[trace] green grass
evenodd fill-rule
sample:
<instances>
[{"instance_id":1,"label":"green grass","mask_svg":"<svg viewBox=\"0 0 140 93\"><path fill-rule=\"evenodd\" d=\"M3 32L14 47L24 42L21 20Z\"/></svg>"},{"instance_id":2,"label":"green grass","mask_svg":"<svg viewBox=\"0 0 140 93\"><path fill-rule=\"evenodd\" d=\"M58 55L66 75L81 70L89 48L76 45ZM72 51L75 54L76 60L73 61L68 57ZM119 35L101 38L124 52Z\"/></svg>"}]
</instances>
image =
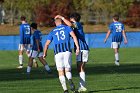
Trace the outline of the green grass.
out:
<instances>
[{"instance_id":1,"label":"green grass","mask_svg":"<svg viewBox=\"0 0 140 93\"><path fill-rule=\"evenodd\" d=\"M87 75L86 80L88 92L86 93L139 93L140 89L140 58L139 54L140 52L140 48L124 48L120 49L120 61L121 65L119 67L114 65L114 53L112 49L108 48L106 49L92 49L90 50L89 61L86 66ZM24 64L25 68L21 70L15 69L18 65L18 52L16 51L0 51L0 93L63 93L63 91L58 79L57 71L56 70L54 61L53 52L52 50L48 50L48 55L46 59L50 65L53 71L53 75L49 75L45 73L42 64L39 63L39 68L33 68L31 72L31 77L29 80L26 76L26 68L28 60L26 56L27 55L24 55L25 59L25 63ZM72 66L73 80L76 85L77 88L79 79L78 76L76 69L75 59L75 55L73 55L73 64Z\"/></svg>"}]
</instances>

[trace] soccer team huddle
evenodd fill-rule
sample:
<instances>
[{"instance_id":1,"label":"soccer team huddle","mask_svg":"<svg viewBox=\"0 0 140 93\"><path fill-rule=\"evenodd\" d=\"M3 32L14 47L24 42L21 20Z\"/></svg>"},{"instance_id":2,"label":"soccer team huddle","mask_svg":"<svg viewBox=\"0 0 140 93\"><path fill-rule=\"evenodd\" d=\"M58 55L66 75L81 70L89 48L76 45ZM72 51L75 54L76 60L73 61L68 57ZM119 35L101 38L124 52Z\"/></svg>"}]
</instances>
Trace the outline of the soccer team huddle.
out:
<instances>
[{"instance_id":1,"label":"soccer team huddle","mask_svg":"<svg viewBox=\"0 0 140 93\"><path fill-rule=\"evenodd\" d=\"M72 13L69 20L65 19L62 15L58 15L54 17L54 22L56 26L47 36L47 39L45 44L44 49L41 41L42 37L41 38L42 34L37 28L37 24L33 22L30 26L26 21L26 17L25 16L21 16L21 20L22 24L20 26L20 35L19 54L19 64L21 64L17 67L20 69L23 68L23 52L25 51L29 58L29 60L27 68L27 75L30 76L31 70L33 63L37 68L38 64L36 60L35 61L36 56L43 65L44 65L45 69L48 74L52 73L51 69L45 60L45 58L47 55L47 51L49 46L52 41L54 45L54 55L56 67L57 69L60 82L64 91L64 93L69 93L66 83L66 79L67 77L70 86L70 90L76 93L82 92L87 90L85 82L85 66L88 61L89 48L87 44L85 39L85 35L83 29L83 27L80 22L81 17L79 13ZM111 47L114 49L115 53L115 64L119 66L120 65L119 60L119 47L124 38L124 43L127 43L127 40L124 29L124 25L122 23L118 22L119 18L119 16L114 14L113 19L113 23L110 24L104 43L106 42L111 32L112 34L112 42ZM79 73L79 87L77 91L75 88L75 86L72 80L71 66L72 62L71 59L72 53L71 42L71 38L73 39L74 45L74 50L76 57L77 65L77 69ZM33 43L31 45L31 40L32 38ZM31 32L33 33L31 38Z\"/></svg>"}]
</instances>

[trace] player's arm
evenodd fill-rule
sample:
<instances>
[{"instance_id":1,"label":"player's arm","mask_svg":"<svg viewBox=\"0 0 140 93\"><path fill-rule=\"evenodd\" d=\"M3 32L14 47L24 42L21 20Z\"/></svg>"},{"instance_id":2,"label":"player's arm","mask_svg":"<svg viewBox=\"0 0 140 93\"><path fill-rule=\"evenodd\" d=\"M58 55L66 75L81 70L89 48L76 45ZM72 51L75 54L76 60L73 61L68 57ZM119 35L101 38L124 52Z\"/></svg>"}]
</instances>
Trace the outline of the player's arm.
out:
<instances>
[{"instance_id":1,"label":"player's arm","mask_svg":"<svg viewBox=\"0 0 140 93\"><path fill-rule=\"evenodd\" d=\"M127 40L126 34L124 29L122 32L124 38L124 42L126 45L128 41Z\"/></svg>"},{"instance_id":2,"label":"player's arm","mask_svg":"<svg viewBox=\"0 0 140 93\"><path fill-rule=\"evenodd\" d=\"M34 31L35 40L37 47L37 51L40 52L40 37L39 33L35 32Z\"/></svg>"},{"instance_id":3,"label":"player's arm","mask_svg":"<svg viewBox=\"0 0 140 93\"><path fill-rule=\"evenodd\" d=\"M111 31L109 29L104 40L104 42L105 44L107 40L110 35Z\"/></svg>"},{"instance_id":4,"label":"player's arm","mask_svg":"<svg viewBox=\"0 0 140 93\"><path fill-rule=\"evenodd\" d=\"M72 23L68 20L63 17L64 16L58 15L54 18L56 19L57 18L61 18L66 25L71 26L72 26Z\"/></svg>"},{"instance_id":5,"label":"player's arm","mask_svg":"<svg viewBox=\"0 0 140 93\"><path fill-rule=\"evenodd\" d=\"M45 58L47 55L47 51L49 46L51 42L51 40L47 40L45 44L44 49L43 57Z\"/></svg>"},{"instance_id":6,"label":"player's arm","mask_svg":"<svg viewBox=\"0 0 140 93\"><path fill-rule=\"evenodd\" d=\"M75 35L73 31L71 31L70 34L72 37L76 46L76 55L80 54L79 53L79 46L76 35Z\"/></svg>"},{"instance_id":7,"label":"player's arm","mask_svg":"<svg viewBox=\"0 0 140 93\"><path fill-rule=\"evenodd\" d=\"M22 26L20 24L20 44L22 44L23 49L24 47L24 43L23 45L24 41L24 32Z\"/></svg>"},{"instance_id":8,"label":"player's arm","mask_svg":"<svg viewBox=\"0 0 140 93\"><path fill-rule=\"evenodd\" d=\"M24 36L24 32L22 28L22 26L20 26L20 43L23 44Z\"/></svg>"},{"instance_id":9,"label":"player's arm","mask_svg":"<svg viewBox=\"0 0 140 93\"><path fill-rule=\"evenodd\" d=\"M43 57L45 58L47 55L47 51L50 44L53 39L52 33L54 33L52 31L48 34L47 39L47 40L44 47Z\"/></svg>"},{"instance_id":10,"label":"player's arm","mask_svg":"<svg viewBox=\"0 0 140 93\"><path fill-rule=\"evenodd\" d=\"M40 42L39 39L34 40L36 41L38 52L40 52L39 43Z\"/></svg>"}]
</instances>

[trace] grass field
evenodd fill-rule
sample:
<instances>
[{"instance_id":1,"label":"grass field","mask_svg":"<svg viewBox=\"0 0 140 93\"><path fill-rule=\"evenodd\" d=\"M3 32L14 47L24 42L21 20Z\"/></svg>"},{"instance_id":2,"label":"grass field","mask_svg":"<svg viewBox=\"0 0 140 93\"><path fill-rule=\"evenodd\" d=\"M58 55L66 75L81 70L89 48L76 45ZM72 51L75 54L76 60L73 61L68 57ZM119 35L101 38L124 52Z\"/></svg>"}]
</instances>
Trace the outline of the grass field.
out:
<instances>
[{"instance_id":1,"label":"grass field","mask_svg":"<svg viewBox=\"0 0 140 93\"><path fill-rule=\"evenodd\" d=\"M86 66L87 76L86 78L87 82L87 86L88 92L85 93L140 93L140 58L139 54L140 52L140 48L124 48L120 49L120 61L121 65L119 67L114 65L114 59L113 50L109 48L105 49L92 49L90 50L89 61ZM54 64L53 55L53 51L49 49L48 53L48 57L46 59L50 65L53 71L53 75L49 75L45 73L42 64L39 64L39 68L33 68L31 72L31 76L29 80L26 76L26 68L28 60L26 56L24 54L25 58L24 69L20 70L16 69L18 65L18 52L16 51L0 51L0 93L63 93L62 87L60 85L58 78L56 69ZM79 78L76 70L75 59L74 61L75 57L73 54L73 67L72 65L73 80L77 88Z\"/></svg>"}]
</instances>

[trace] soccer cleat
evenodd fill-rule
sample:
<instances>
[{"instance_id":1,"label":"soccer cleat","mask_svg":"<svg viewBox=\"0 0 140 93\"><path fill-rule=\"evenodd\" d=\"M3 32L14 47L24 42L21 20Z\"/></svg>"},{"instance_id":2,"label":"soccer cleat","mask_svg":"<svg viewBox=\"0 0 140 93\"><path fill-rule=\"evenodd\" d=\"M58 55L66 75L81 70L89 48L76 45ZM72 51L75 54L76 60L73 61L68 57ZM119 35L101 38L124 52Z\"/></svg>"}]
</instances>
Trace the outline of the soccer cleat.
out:
<instances>
[{"instance_id":1,"label":"soccer cleat","mask_svg":"<svg viewBox=\"0 0 140 93\"><path fill-rule=\"evenodd\" d=\"M75 86L71 79L69 81L71 91L75 92Z\"/></svg>"},{"instance_id":2,"label":"soccer cleat","mask_svg":"<svg viewBox=\"0 0 140 93\"><path fill-rule=\"evenodd\" d=\"M69 93L68 90L65 90L64 93Z\"/></svg>"},{"instance_id":3,"label":"soccer cleat","mask_svg":"<svg viewBox=\"0 0 140 93\"><path fill-rule=\"evenodd\" d=\"M88 90L84 87L80 87L79 89L78 87L78 92L86 92Z\"/></svg>"},{"instance_id":4,"label":"soccer cleat","mask_svg":"<svg viewBox=\"0 0 140 93\"><path fill-rule=\"evenodd\" d=\"M48 74L52 74L52 72L53 71L50 70L46 71Z\"/></svg>"},{"instance_id":5,"label":"soccer cleat","mask_svg":"<svg viewBox=\"0 0 140 93\"><path fill-rule=\"evenodd\" d=\"M26 73L28 80L30 77L30 72L28 72Z\"/></svg>"},{"instance_id":6,"label":"soccer cleat","mask_svg":"<svg viewBox=\"0 0 140 93\"><path fill-rule=\"evenodd\" d=\"M115 65L119 66L119 64L120 66L119 61L115 61Z\"/></svg>"},{"instance_id":7,"label":"soccer cleat","mask_svg":"<svg viewBox=\"0 0 140 93\"><path fill-rule=\"evenodd\" d=\"M34 62L34 67L37 68L38 67L38 63L36 62Z\"/></svg>"},{"instance_id":8,"label":"soccer cleat","mask_svg":"<svg viewBox=\"0 0 140 93\"><path fill-rule=\"evenodd\" d=\"M21 69L23 68L23 66L19 66L16 68Z\"/></svg>"}]
</instances>

